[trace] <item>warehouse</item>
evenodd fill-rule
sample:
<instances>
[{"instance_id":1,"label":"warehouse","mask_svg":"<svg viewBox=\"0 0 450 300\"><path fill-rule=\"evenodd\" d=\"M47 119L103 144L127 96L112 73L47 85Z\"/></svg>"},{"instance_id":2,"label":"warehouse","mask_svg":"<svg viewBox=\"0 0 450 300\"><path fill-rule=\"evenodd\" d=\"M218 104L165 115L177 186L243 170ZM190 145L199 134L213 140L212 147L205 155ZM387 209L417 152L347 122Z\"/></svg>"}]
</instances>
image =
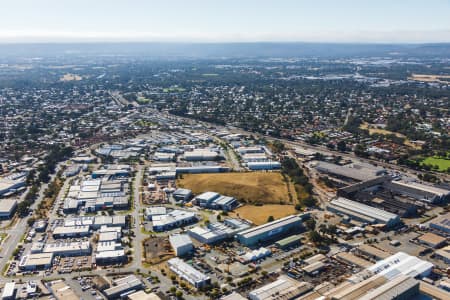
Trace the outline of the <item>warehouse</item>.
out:
<instances>
[{"instance_id":1,"label":"warehouse","mask_svg":"<svg viewBox=\"0 0 450 300\"><path fill-rule=\"evenodd\" d=\"M167 263L171 271L178 275L181 279L185 280L189 283L196 288L201 288L207 286L211 284L211 278L197 270L182 260L178 258L171 258Z\"/></svg>"},{"instance_id":2,"label":"warehouse","mask_svg":"<svg viewBox=\"0 0 450 300\"><path fill-rule=\"evenodd\" d=\"M288 237L287 237L276 242L275 244L278 248L283 249L293 246L296 246L300 244L302 237L301 235L293 235Z\"/></svg>"},{"instance_id":3,"label":"warehouse","mask_svg":"<svg viewBox=\"0 0 450 300\"><path fill-rule=\"evenodd\" d=\"M253 246L263 242L273 240L282 236L289 233L299 232L302 228L302 222L305 218L309 217L309 214L304 214L302 215L293 215L286 217L240 232L236 236L238 241L242 244L248 246Z\"/></svg>"},{"instance_id":4,"label":"warehouse","mask_svg":"<svg viewBox=\"0 0 450 300\"><path fill-rule=\"evenodd\" d=\"M229 211L233 209L238 206L238 202L234 197L224 196L214 192L205 192L195 197L194 200L195 204L205 208L214 209L220 209L225 211Z\"/></svg>"},{"instance_id":5,"label":"warehouse","mask_svg":"<svg viewBox=\"0 0 450 300\"><path fill-rule=\"evenodd\" d=\"M96 264L100 265L113 264L117 263L126 262L127 261L127 257L125 253L125 250L121 249L116 249L118 250L110 250L98 252L95 255L95 260Z\"/></svg>"},{"instance_id":6,"label":"warehouse","mask_svg":"<svg viewBox=\"0 0 450 300\"><path fill-rule=\"evenodd\" d=\"M363 244L359 246L356 249L355 253L359 255L376 261L380 260L385 259L391 255L391 253L381 250L372 246L368 244Z\"/></svg>"},{"instance_id":7,"label":"warehouse","mask_svg":"<svg viewBox=\"0 0 450 300\"><path fill-rule=\"evenodd\" d=\"M37 254L32 254L24 255L21 259L19 263L19 269L25 271L35 270L40 269L47 269L51 267L52 265L53 257L53 253L35 253Z\"/></svg>"},{"instance_id":8,"label":"warehouse","mask_svg":"<svg viewBox=\"0 0 450 300\"><path fill-rule=\"evenodd\" d=\"M148 221L152 221L153 217L158 216L166 215L167 214L167 210L166 207L160 206L153 206L145 208L145 216Z\"/></svg>"},{"instance_id":9,"label":"warehouse","mask_svg":"<svg viewBox=\"0 0 450 300\"><path fill-rule=\"evenodd\" d=\"M187 161L212 161L216 160L220 158L218 153L214 151L207 149L194 149L193 151L189 151L184 153L184 159Z\"/></svg>"},{"instance_id":10,"label":"warehouse","mask_svg":"<svg viewBox=\"0 0 450 300\"><path fill-rule=\"evenodd\" d=\"M248 154L265 153L264 148L261 146L251 146L247 147L241 147L237 148L237 153L238 151L240 155Z\"/></svg>"},{"instance_id":11,"label":"warehouse","mask_svg":"<svg viewBox=\"0 0 450 300\"><path fill-rule=\"evenodd\" d=\"M419 242L420 243L433 248L438 248L446 244L447 239L434 233L428 232L418 237L417 239Z\"/></svg>"},{"instance_id":12,"label":"warehouse","mask_svg":"<svg viewBox=\"0 0 450 300\"><path fill-rule=\"evenodd\" d=\"M447 234L450 234L450 212L447 213L432 220L429 224L430 228L435 229Z\"/></svg>"},{"instance_id":13,"label":"warehouse","mask_svg":"<svg viewBox=\"0 0 450 300\"><path fill-rule=\"evenodd\" d=\"M169 241L173 249L174 249L175 255L179 257L184 256L193 252L194 248L191 240L187 234L176 234L174 235L170 235L169 237Z\"/></svg>"},{"instance_id":14,"label":"warehouse","mask_svg":"<svg viewBox=\"0 0 450 300\"><path fill-rule=\"evenodd\" d=\"M340 214L346 215L353 219L370 224L383 224L388 227L392 227L397 225L400 223L400 219L398 215L376 208L350 200L340 197L338 199L332 200L330 204L327 207L328 210L335 213Z\"/></svg>"},{"instance_id":15,"label":"warehouse","mask_svg":"<svg viewBox=\"0 0 450 300\"><path fill-rule=\"evenodd\" d=\"M393 181L384 185L393 192L408 196L416 199L422 201L430 203L437 203L446 202L450 200L450 190L445 189L423 184L416 182Z\"/></svg>"},{"instance_id":16,"label":"warehouse","mask_svg":"<svg viewBox=\"0 0 450 300\"><path fill-rule=\"evenodd\" d=\"M293 279L285 275L281 275L277 280L257 289L250 292L248 296L252 300L292 299L297 297L308 292L313 289L313 285L309 283L305 282L300 282Z\"/></svg>"},{"instance_id":17,"label":"warehouse","mask_svg":"<svg viewBox=\"0 0 450 300\"><path fill-rule=\"evenodd\" d=\"M212 244L234 237L235 234L241 231L248 229L250 226L250 224L242 220L236 219L225 219L223 223L219 222L213 223L208 224L207 227L203 227L199 226L192 228L188 230L188 234L195 239L201 243L206 244Z\"/></svg>"},{"instance_id":18,"label":"warehouse","mask_svg":"<svg viewBox=\"0 0 450 300\"><path fill-rule=\"evenodd\" d=\"M11 300L16 299L15 294L16 296L16 291L15 282L7 282L4 287L3 290L1 297L2 300Z\"/></svg>"},{"instance_id":19,"label":"warehouse","mask_svg":"<svg viewBox=\"0 0 450 300\"><path fill-rule=\"evenodd\" d=\"M0 219L9 219L14 213L17 207L17 200L15 199L4 199L0 200Z\"/></svg>"},{"instance_id":20,"label":"warehouse","mask_svg":"<svg viewBox=\"0 0 450 300\"><path fill-rule=\"evenodd\" d=\"M51 253L56 256L78 256L89 255L91 252L91 248L90 243L86 241L87 242L74 242L52 243L48 243L43 247L42 252L47 253Z\"/></svg>"},{"instance_id":21,"label":"warehouse","mask_svg":"<svg viewBox=\"0 0 450 300\"><path fill-rule=\"evenodd\" d=\"M210 173L216 173L229 172L231 168L218 165L208 165L206 166L201 166L181 167L177 167L176 169L176 173L179 174L189 174Z\"/></svg>"},{"instance_id":22,"label":"warehouse","mask_svg":"<svg viewBox=\"0 0 450 300\"><path fill-rule=\"evenodd\" d=\"M19 189L25 186L26 184L24 178L16 179L4 178L0 178L0 196L7 194L16 192Z\"/></svg>"},{"instance_id":23,"label":"warehouse","mask_svg":"<svg viewBox=\"0 0 450 300\"><path fill-rule=\"evenodd\" d=\"M154 231L165 231L169 230L194 223L198 220L195 213L187 211L181 210L173 210L164 215L152 216L152 226Z\"/></svg>"},{"instance_id":24,"label":"warehouse","mask_svg":"<svg viewBox=\"0 0 450 300\"><path fill-rule=\"evenodd\" d=\"M192 191L188 189L180 188L178 188L178 189L174 191L172 195L175 200L176 201L180 201L185 202L189 201L192 196Z\"/></svg>"},{"instance_id":25,"label":"warehouse","mask_svg":"<svg viewBox=\"0 0 450 300\"><path fill-rule=\"evenodd\" d=\"M403 252L399 252L385 259L378 262L372 266L367 269L374 274L378 274L384 276L389 280L401 273L401 274L415 278L418 277L426 277L430 274L433 267L434 267L432 263L420 259L415 256L409 255Z\"/></svg>"},{"instance_id":26,"label":"warehouse","mask_svg":"<svg viewBox=\"0 0 450 300\"><path fill-rule=\"evenodd\" d=\"M281 168L281 163L276 161L268 160L269 161L255 162L248 162L247 165L248 169L251 170L255 171L258 170L277 170Z\"/></svg>"},{"instance_id":27,"label":"warehouse","mask_svg":"<svg viewBox=\"0 0 450 300\"><path fill-rule=\"evenodd\" d=\"M121 295L123 295L131 291L135 291L143 289L144 286L142 282L134 275L130 275L124 278L116 279L113 282L113 286L103 291L103 292L108 299L115 299L122 298Z\"/></svg>"},{"instance_id":28,"label":"warehouse","mask_svg":"<svg viewBox=\"0 0 450 300\"><path fill-rule=\"evenodd\" d=\"M91 231L90 233L89 226L87 225L82 225L80 226L58 226L54 228L53 233L53 237L56 238L77 237L82 237L90 235Z\"/></svg>"}]
</instances>

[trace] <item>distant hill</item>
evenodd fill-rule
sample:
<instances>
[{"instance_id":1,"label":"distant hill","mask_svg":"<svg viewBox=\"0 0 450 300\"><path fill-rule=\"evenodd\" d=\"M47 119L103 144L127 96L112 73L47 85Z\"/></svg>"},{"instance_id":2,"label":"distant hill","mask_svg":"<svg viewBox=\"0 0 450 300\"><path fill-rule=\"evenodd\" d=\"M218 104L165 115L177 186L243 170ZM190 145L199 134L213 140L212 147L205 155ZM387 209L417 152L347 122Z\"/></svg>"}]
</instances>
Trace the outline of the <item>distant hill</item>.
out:
<instances>
[{"instance_id":1,"label":"distant hill","mask_svg":"<svg viewBox=\"0 0 450 300\"><path fill-rule=\"evenodd\" d=\"M95 56L100 55L115 55L138 56L158 58L236 58L275 57L279 58L296 57L320 57L324 58L345 57L389 56L406 57L410 56L421 57L450 57L450 43L434 44L348 44L326 43L271 43L267 42L255 43L155 43L83 43L73 44L69 43L55 44L0 44L0 56L15 56L39 57L58 56L83 55Z\"/></svg>"}]
</instances>

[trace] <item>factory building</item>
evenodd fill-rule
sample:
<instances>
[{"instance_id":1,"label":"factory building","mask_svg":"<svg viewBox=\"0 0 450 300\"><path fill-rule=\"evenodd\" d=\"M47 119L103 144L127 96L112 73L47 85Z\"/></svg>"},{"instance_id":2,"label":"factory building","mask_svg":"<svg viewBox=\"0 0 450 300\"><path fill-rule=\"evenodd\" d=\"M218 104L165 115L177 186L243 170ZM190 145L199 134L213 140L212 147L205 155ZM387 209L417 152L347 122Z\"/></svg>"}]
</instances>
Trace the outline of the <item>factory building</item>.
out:
<instances>
[{"instance_id":1,"label":"factory building","mask_svg":"<svg viewBox=\"0 0 450 300\"><path fill-rule=\"evenodd\" d=\"M56 238L61 238L78 237L82 237L90 235L90 229L88 225L82 225L78 226L58 226L54 228L53 233L53 237Z\"/></svg>"},{"instance_id":2,"label":"factory building","mask_svg":"<svg viewBox=\"0 0 450 300\"><path fill-rule=\"evenodd\" d=\"M89 255L91 252L91 248L90 243L86 241L87 242L72 242L52 243L42 244L41 252L46 253L51 253L56 256L61 256L65 257L74 256L78 256ZM39 244L33 244L32 252L37 252L38 250Z\"/></svg>"},{"instance_id":3,"label":"factory building","mask_svg":"<svg viewBox=\"0 0 450 300\"><path fill-rule=\"evenodd\" d=\"M214 192L206 192L199 195L194 198L194 203L199 206L211 209L220 209L225 211L229 211L233 209L238 206L238 202L234 197L224 196Z\"/></svg>"},{"instance_id":4,"label":"factory building","mask_svg":"<svg viewBox=\"0 0 450 300\"><path fill-rule=\"evenodd\" d=\"M17 207L17 200L13 199L4 199L0 200L0 219L9 219L14 213Z\"/></svg>"},{"instance_id":5,"label":"factory building","mask_svg":"<svg viewBox=\"0 0 450 300\"><path fill-rule=\"evenodd\" d=\"M191 240L187 234L176 234L174 235L170 235L169 237L169 241L171 245L174 250L176 256L181 257L193 252L194 249L193 244Z\"/></svg>"},{"instance_id":6,"label":"factory building","mask_svg":"<svg viewBox=\"0 0 450 300\"><path fill-rule=\"evenodd\" d=\"M107 298L108 299L123 299L125 298L121 296L125 296L128 292L136 291L140 290L144 288L142 281L138 279L135 275L131 275L123 278L113 280L113 286L103 291L103 292Z\"/></svg>"},{"instance_id":7,"label":"factory building","mask_svg":"<svg viewBox=\"0 0 450 300\"><path fill-rule=\"evenodd\" d=\"M252 228L246 230L241 232L237 233L236 237L239 242L244 245L249 246L253 246L261 243L279 238L289 233L299 232L302 228L302 224L303 220L310 216L307 214L303 214L301 215L293 215L286 217Z\"/></svg>"},{"instance_id":8,"label":"factory building","mask_svg":"<svg viewBox=\"0 0 450 300\"><path fill-rule=\"evenodd\" d=\"M316 170L322 173L329 174L336 177L344 179L349 179L355 181L364 181L375 178L384 174L386 170L371 165L365 164L354 164L342 166L326 162L319 161L321 162L316 162Z\"/></svg>"},{"instance_id":9,"label":"factory building","mask_svg":"<svg viewBox=\"0 0 450 300\"><path fill-rule=\"evenodd\" d=\"M178 258L171 258L167 263L171 271L178 275L181 279L185 280L189 283L196 288L201 288L207 286L211 284L211 278L208 276L202 273L188 264L182 260Z\"/></svg>"},{"instance_id":10,"label":"factory building","mask_svg":"<svg viewBox=\"0 0 450 300\"><path fill-rule=\"evenodd\" d=\"M372 266L367 269L374 274L378 274L386 277L390 280L400 273L404 275L409 276L414 278L419 277L426 277L432 272L433 264L427 261L422 260L414 256L409 255L403 252L399 252L385 259L378 262Z\"/></svg>"},{"instance_id":11,"label":"factory building","mask_svg":"<svg viewBox=\"0 0 450 300\"><path fill-rule=\"evenodd\" d=\"M199 226L189 229L188 233L191 237L204 244L212 244L217 243L226 239L233 238L235 234L246 229L250 228L250 224L242 220L236 219L225 219L223 223L219 222L213 223L208 224L207 227L203 227Z\"/></svg>"},{"instance_id":12,"label":"factory building","mask_svg":"<svg viewBox=\"0 0 450 300\"><path fill-rule=\"evenodd\" d=\"M1 297L2 300L11 300L16 299L15 294L16 296L16 286L15 282L7 282L4 287L3 290Z\"/></svg>"},{"instance_id":13,"label":"factory building","mask_svg":"<svg viewBox=\"0 0 450 300\"><path fill-rule=\"evenodd\" d=\"M257 289L250 292L248 296L250 300L261 300L284 299L293 299L306 293L313 289L313 285L309 283L305 282L300 282L282 274L277 280Z\"/></svg>"},{"instance_id":14,"label":"factory building","mask_svg":"<svg viewBox=\"0 0 450 300\"><path fill-rule=\"evenodd\" d=\"M400 219L398 215L376 208L354 201L345 198L339 197L339 198L331 201L331 203L327 207L328 210L335 213L340 214L346 215L353 219L370 224L383 224L388 227L392 227L400 223Z\"/></svg>"},{"instance_id":15,"label":"factory building","mask_svg":"<svg viewBox=\"0 0 450 300\"><path fill-rule=\"evenodd\" d=\"M418 200L430 203L437 203L448 202L450 199L450 190L445 189L429 185L427 185L416 182L392 181L393 182L386 183L386 187L393 192L408 196Z\"/></svg>"},{"instance_id":16,"label":"factory building","mask_svg":"<svg viewBox=\"0 0 450 300\"><path fill-rule=\"evenodd\" d=\"M99 265L105 265L117 263L126 262L127 261L127 257L124 249L118 249L116 250L108 250L95 253L95 263Z\"/></svg>"}]
</instances>

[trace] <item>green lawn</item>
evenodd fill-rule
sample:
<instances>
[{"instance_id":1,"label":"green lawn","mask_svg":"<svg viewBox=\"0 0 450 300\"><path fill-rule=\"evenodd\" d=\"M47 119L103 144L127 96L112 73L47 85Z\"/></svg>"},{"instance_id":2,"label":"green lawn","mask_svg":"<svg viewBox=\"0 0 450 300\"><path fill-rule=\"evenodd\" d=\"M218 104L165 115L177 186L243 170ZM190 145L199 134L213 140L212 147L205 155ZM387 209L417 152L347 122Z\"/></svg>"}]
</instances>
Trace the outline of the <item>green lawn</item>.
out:
<instances>
[{"instance_id":1,"label":"green lawn","mask_svg":"<svg viewBox=\"0 0 450 300\"><path fill-rule=\"evenodd\" d=\"M444 171L448 170L449 167L450 169L450 159L441 158L434 156L432 157L428 157L424 159L420 164L433 166L434 165L438 166L438 170L440 171Z\"/></svg>"}]
</instances>

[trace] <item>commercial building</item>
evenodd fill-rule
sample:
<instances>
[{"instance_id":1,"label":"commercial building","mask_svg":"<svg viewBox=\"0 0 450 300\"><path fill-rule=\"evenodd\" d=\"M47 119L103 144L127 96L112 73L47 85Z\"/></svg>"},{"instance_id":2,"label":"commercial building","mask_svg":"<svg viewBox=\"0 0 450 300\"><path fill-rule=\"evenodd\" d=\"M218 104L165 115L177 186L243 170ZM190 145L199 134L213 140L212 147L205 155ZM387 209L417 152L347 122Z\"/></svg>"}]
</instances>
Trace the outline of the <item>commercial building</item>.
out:
<instances>
[{"instance_id":1,"label":"commercial building","mask_svg":"<svg viewBox=\"0 0 450 300\"><path fill-rule=\"evenodd\" d=\"M250 300L261 300L284 299L293 299L299 296L308 292L313 289L313 285L309 283L305 282L300 282L282 274L277 280L257 289L250 292L248 296Z\"/></svg>"},{"instance_id":2,"label":"commercial building","mask_svg":"<svg viewBox=\"0 0 450 300\"><path fill-rule=\"evenodd\" d=\"M192 228L188 230L188 233L191 237L204 244L213 244L222 241L226 239L233 238L235 234L246 229L250 228L250 224L242 220L238 219L225 219L223 223L221 222L210 223L205 227L198 226Z\"/></svg>"},{"instance_id":3,"label":"commercial building","mask_svg":"<svg viewBox=\"0 0 450 300\"><path fill-rule=\"evenodd\" d=\"M176 255L180 257L188 254L193 252L194 248L191 240L187 234L176 234L174 235L170 235L169 237L169 241Z\"/></svg>"},{"instance_id":4,"label":"commercial building","mask_svg":"<svg viewBox=\"0 0 450 300\"><path fill-rule=\"evenodd\" d=\"M225 211L229 211L233 209L238 206L238 202L234 197L224 196L214 192L205 192L195 197L194 200L195 204L205 208L214 209L220 209Z\"/></svg>"},{"instance_id":5,"label":"commercial building","mask_svg":"<svg viewBox=\"0 0 450 300\"><path fill-rule=\"evenodd\" d=\"M299 232L302 228L302 222L305 218L309 217L309 214L303 214L301 215L293 215L286 217L252 228L246 230L241 232L237 233L236 237L239 242L244 245L248 246L252 246L271 240L278 238L288 233Z\"/></svg>"},{"instance_id":6,"label":"commercial building","mask_svg":"<svg viewBox=\"0 0 450 300\"><path fill-rule=\"evenodd\" d=\"M181 279L185 280L189 283L196 288L201 288L207 286L211 284L211 278L208 276L202 273L188 264L182 260L178 258L171 258L167 263L171 271L178 275Z\"/></svg>"},{"instance_id":7,"label":"commercial building","mask_svg":"<svg viewBox=\"0 0 450 300\"><path fill-rule=\"evenodd\" d=\"M51 267L52 265L53 257L53 253L38 253L34 254L23 255L19 263L19 269L24 271L28 271L40 269L47 269Z\"/></svg>"},{"instance_id":8,"label":"commercial building","mask_svg":"<svg viewBox=\"0 0 450 300\"><path fill-rule=\"evenodd\" d=\"M99 265L104 265L118 263L125 262L127 261L127 257L125 252L124 249L119 249L117 250L110 250L98 252L95 255L95 263Z\"/></svg>"},{"instance_id":9,"label":"commercial building","mask_svg":"<svg viewBox=\"0 0 450 300\"><path fill-rule=\"evenodd\" d=\"M143 289L144 285L135 275L131 275L126 277L114 280L113 282L113 286L103 291L103 292L108 299L115 299L122 298L122 296L124 296L128 293L133 291L137 291Z\"/></svg>"},{"instance_id":10,"label":"commercial building","mask_svg":"<svg viewBox=\"0 0 450 300\"><path fill-rule=\"evenodd\" d=\"M14 213L17 207L17 200L13 199L1 199L0 202L0 219L9 219Z\"/></svg>"},{"instance_id":11,"label":"commercial building","mask_svg":"<svg viewBox=\"0 0 450 300\"><path fill-rule=\"evenodd\" d=\"M398 215L376 208L354 201L345 198L339 197L340 198L331 201L331 202L327 207L328 210L336 213L346 215L353 219L370 224L383 224L388 227L392 227L399 224L401 220Z\"/></svg>"}]
</instances>

